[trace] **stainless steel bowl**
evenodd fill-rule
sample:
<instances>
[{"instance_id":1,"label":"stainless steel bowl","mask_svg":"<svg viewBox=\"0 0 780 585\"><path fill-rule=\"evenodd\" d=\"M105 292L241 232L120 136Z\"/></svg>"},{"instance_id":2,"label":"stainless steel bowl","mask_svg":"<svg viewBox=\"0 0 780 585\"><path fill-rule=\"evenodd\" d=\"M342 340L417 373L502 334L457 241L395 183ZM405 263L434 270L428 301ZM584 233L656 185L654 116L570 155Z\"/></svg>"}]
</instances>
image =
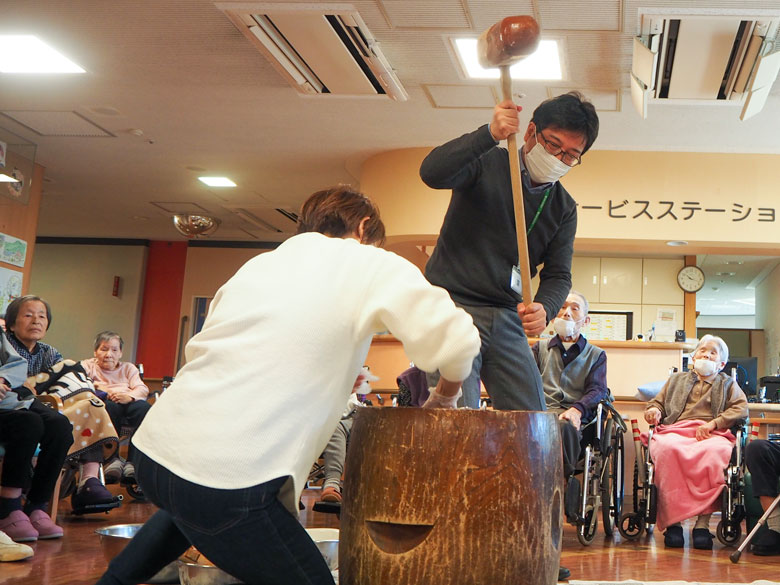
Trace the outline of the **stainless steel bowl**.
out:
<instances>
[{"instance_id":1,"label":"stainless steel bowl","mask_svg":"<svg viewBox=\"0 0 780 585\"><path fill-rule=\"evenodd\" d=\"M178 562L178 574L181 585L240 585L240 581L217 567L210 565L203 565L195 563L191 563L179 560Z\"/></svg>"},{"instance_id":2,"label":"stainless steel bowl","mask_svg":"<svg viewBox=\"0 0 780 585\"><path fill-rule=\"evenodd\" d=\"M140 529L143 524L120 524L102 528L95 531L99 537L102 550L105 560L109 562L119 554ZM174 583L179 583L179 573L175 562L169 564L154 576L149 582L153 584Z\"/></svg>"},{"instance_id":3,"label":"stainless steel bowl","mask_svg":"<svg viewBox=\"0 0 780 585\"><path fill-rule=\"evenodd\" d=\"M321 541L314 541L331 571L338 569L338 548L339 540L325 540Z\"/></svg>"}]
</instances>

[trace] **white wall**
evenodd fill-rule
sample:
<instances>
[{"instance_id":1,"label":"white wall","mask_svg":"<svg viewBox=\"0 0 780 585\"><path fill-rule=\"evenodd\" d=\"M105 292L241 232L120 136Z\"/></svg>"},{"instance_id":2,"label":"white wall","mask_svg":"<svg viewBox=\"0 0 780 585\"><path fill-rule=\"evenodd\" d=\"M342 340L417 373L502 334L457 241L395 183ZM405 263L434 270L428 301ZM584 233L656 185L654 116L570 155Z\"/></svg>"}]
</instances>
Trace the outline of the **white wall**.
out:
<instances>
[{"instance_id":1,"label":"white wall","mask_svg":"<svg viewBox=\"0 0 780 585\"><path fill-rule=\"evenodd\" d=\"M699 328L738 329L756 329L756 315L699 315L696 320L696 326Z\"/></svg>"},{"instance_id":2,"label":"white wall","mask_svg":"<svg viewBox=\"0 0 780 585\"><path fill-rule=\"evenodd\" d=\"M30 282L29 292L48 300L52 309L52 323L44 341L58 349L65 358L82 359L93 356L92 345L95 335L104 330L113 330L121 335L125 343L122 361L134 361L147 252L147 246L52 244L38 243L36 247ZM113 276L122 278L118 297L112 296Z\"/></svg>"},{"instance_id":3,"label":"white wall","mask_svg":"<svg viewBox=\"0 0 780 585\"><path fill-rule=\"evenodd\" d=\"M755 290L756 308L756 328L763 329L765 336L766 358L766 371L772 373L777 372L780 365L780 298L777 293L780 288L780 266L777 266L758 286Z\"/></svg>"}]
</instances>

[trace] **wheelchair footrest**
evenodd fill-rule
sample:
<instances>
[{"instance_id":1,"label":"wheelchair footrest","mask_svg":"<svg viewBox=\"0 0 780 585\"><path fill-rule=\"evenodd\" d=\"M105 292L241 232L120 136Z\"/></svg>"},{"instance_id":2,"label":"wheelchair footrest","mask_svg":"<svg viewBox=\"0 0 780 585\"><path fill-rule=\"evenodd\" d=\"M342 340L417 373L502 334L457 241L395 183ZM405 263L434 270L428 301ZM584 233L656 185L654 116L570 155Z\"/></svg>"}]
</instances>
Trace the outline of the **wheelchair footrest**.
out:
<instances>
[{"instance_id":1,"label":"wheelchair footrest","mask_svg":"<svg viewBox=\"0 0 780 585\"><path fill-rule=\"evenodd\" d=\"M71 512L75 515L82 515L86 514L107 512L120 506L123 498L120 494L119 496L117 496L110 502L98 504L93 504L78 508L74 508Z\"/></svg>"},{"instance_id":2,"label":"wheelchair footrest","mask_svg":"<svg viewBox=\"0 0 780 585\"><path fill-rule=\"evenodd\" d=\"M324 502L320 501L315 503L312 510L319 512L340 515L342 503L340 502Z\"/></svg>"}]
</instances>

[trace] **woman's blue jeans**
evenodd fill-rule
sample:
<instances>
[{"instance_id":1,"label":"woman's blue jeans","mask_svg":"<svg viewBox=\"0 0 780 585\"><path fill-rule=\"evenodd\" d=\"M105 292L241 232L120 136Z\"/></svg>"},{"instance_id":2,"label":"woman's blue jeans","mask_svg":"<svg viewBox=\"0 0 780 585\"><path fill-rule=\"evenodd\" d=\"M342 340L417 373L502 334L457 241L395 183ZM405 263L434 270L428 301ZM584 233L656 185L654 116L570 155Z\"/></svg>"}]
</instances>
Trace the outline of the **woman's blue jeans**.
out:
<instances>
[{"instance_id":1,"label":"woman's blue jeans","mask_svg":"<svg viewBox=\"0 0 780 585\"><path fill-rule=\"evenodd\" d=\"M136 476L146 497L161 509L146 523L121 553L113 559L98 585L133 585L146 582L168 563L175 561L191 544L216 565L248 585L290 585L294 584L333 585L334 581L325 561L314 543L296 518L278 501L277 494L287 478L279 478L246 489L226 490L208 488L180 478L139 451L136 466Z\"/></svg>"}]
</instances>

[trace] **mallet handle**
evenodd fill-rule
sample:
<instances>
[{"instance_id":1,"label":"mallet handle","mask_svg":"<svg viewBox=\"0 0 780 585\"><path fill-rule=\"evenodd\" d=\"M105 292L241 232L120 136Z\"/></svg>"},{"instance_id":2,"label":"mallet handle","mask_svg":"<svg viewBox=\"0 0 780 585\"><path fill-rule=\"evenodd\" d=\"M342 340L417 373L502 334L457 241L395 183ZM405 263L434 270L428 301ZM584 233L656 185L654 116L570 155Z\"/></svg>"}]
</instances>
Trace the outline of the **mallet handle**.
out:
<instances>
[{"instance_id":1,"label":"mallet handle","mask_svg":"<svg viewBox=\"0 0 780 585\"><path fill-rule=\"evenodd\" d=\"M507 145L509 153L511 182L513 197L517 239L518 259L521 275L523 305L528 306L532 301L532 291L526 230L526 226L522 185L520 173L520 165L516 134L511 134L507 139ZM512 82L509 65L500 66L500 74L502 90L504 100L512 100Z\"/></svg>"}]
</instances>

